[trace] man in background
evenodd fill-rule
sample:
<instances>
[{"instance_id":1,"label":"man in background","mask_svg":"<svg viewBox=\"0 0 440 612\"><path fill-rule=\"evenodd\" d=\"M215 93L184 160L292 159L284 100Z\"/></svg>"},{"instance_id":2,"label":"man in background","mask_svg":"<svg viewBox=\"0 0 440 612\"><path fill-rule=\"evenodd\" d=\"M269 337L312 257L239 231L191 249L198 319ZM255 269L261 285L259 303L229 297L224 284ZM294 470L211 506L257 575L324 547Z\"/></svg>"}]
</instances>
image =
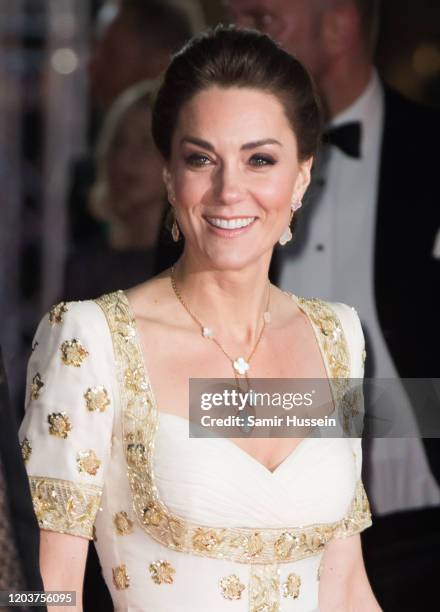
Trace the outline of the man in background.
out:
<instances>
[{"instance_id":1,"label":"man in background","mask_svg":"<svg viewBox=\"0 0 440 612\"><path fill-rule=\"evenodd\" d=\"M380 602L386 610L412 610L432 570L435 556L429 529L438 523L440 468L439 440L419 440L415 435L417 424L413 408L421 398L411 400L398 380L406 377L433 378L438 375L439 328L435 326L440 262L433 249L440 222L436 162L440 125L437 113L414 104L383 85L372 63L378 30L379 8L378 0L228 0L232 20L240 26L257 28L267 33L306 65L313 75L322 98L327 124L326 142L317 158L307 201L299 213L293 243L278 252L281 260L280 286L299 295L346 302L358 309L367 341L366 376L397 380L391 391L395 405L394 421L408 420L408 438L368 440L364 463L367 489L375 518L372 529L365 532L366 562ZM389 548L387 560L378 561L384 549ZM414 546L420 548L415 571ZM411 595L404 586L411 581Z\"/></svg>"}]
</instances>

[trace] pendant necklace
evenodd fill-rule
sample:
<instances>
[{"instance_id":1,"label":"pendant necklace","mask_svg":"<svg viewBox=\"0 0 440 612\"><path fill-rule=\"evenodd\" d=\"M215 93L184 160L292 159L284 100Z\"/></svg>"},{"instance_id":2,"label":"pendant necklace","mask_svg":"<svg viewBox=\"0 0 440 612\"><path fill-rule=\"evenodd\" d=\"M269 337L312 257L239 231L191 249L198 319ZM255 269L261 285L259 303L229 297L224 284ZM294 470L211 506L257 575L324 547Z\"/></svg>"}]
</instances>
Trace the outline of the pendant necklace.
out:
<instances>
[{"instance_id":1,"label":"pendant necklace","mask_svg":"<svg viewBox=\"0 0 440 612\"><path fill-rule=\"evenodd\" d=\"M250 368L250 362L263 336L266 324L270 323L271 317L269 309L270 305L270 281L268 287L268 296L265 310L263 316L263 324L260 333L254 346L247 359L241 356L234 358L225 350L215 336L211 327L204 326L198 318L192 311L186 303L177 287L175 277L175 268L173 264L171 271L170 277L172 288L177 298L188 313L201 329L202 336L207 339L212 340L219 348L227 358L230 361L237 384L238 389L241 391L239 375L245 378L247 383L247 389L249 392L248 372ZM243 417L247 419L248 413L244 414L247 410L247 408L241 411ZM249 426L245 426L244 431L249 432L253 427L249 430ZM255 409L251 410L255 413Z\"/></svg>"}]
</instances>

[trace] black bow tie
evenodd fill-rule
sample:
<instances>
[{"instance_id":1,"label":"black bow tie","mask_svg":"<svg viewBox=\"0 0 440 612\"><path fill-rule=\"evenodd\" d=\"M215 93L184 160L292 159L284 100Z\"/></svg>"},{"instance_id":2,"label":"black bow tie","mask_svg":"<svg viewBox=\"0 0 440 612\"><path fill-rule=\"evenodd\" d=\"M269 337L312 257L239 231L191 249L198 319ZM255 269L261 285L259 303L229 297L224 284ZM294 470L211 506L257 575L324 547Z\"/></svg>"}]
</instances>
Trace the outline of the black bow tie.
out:
<instances>
[{"instance_id":1,"label":"black bow tie","mask_svg":"<svg viewBox=\"0 0 440 612\"><path fill-rule=\"evenodd\" d=\"M328 129L323 135L323 142L337 147L347 155L356 158L361 158L360 146L362 127L360 122L351 122Z\"/></svg>"}]
</instances>

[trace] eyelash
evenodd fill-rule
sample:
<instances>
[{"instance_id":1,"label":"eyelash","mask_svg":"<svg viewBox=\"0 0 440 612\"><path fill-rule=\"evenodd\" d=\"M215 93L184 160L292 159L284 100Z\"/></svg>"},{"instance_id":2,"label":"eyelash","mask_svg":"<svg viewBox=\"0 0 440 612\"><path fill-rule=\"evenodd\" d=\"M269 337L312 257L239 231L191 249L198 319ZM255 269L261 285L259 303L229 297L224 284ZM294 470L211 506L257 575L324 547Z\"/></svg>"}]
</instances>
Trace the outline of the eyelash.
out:
<instances>
[{"instance_id":1,"label":"eyelash","mask_svg":"<svg viewBox=\"0 0 440 612\"><path fill-rule=\"evenodd\" d=\"M185 157L185 161L188 166L199 168L206 166L210 159L205 155L195 153ZM258 160L258 163L250 164L255 167L264 167L269 165L273 165L277 162L270 156L261 154L255 154L250 158L249 163L253 160Z\"/></svg>"}]
</instances>

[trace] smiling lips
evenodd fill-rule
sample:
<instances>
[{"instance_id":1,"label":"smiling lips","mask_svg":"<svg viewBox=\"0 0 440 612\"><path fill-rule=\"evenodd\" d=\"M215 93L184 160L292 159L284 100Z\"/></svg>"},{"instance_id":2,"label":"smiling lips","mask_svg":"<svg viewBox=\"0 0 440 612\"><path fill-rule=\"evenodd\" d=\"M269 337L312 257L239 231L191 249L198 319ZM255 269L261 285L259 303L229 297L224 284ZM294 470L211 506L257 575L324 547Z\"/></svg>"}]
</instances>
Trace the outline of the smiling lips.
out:
<instances>
[{"instance_id":1,"label":"smiling lips","mask_svg":"<svg viewBox=\"0 0 440 612\"><path fill-rule=\"evenodd\" d=\"M215 217L205 217L206 220L211 227L212 227L216 234L223 235L235 235L242 232L247 228L251 226L256 219L256 217L244 217L228 219Z\"/></svg>"}]
</instances>

